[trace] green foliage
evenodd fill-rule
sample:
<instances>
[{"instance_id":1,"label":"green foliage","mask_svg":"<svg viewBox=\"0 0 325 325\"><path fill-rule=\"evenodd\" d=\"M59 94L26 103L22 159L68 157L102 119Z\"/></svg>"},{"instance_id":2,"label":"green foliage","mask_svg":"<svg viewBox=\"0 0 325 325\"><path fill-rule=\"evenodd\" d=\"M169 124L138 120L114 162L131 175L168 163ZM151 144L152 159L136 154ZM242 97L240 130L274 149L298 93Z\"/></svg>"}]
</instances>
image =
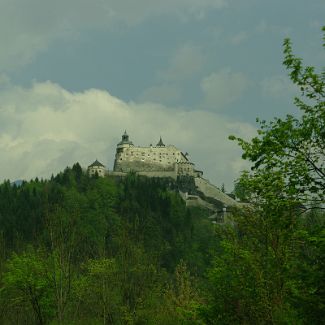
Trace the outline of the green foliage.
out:
<instances>
[{"instance_id":1,"label":"green foliage","mask_svg":"<svg viewBox=\"0 0 325 325\"><path fill-rule=\"evenodd\" d=\"M53 317L54 313L53 288L47 272L47 262L42 252L33 250L30 246L26 251L19 255L14 253L11 258L7 261L6 268L3 278L3 282L4 286L1 295L2 301L6 301L6 306L10 313L10 311L23 309L27 314L31 309L34 314L35 319L35 323L41 324L45 324L50 317Z\"/></svg>"},{"instance_id":2,"label":"green foliage","mask_svg":"<svg viewBox=\"0 0 325 325\"><path fill-rule=\"evenodd\" d=\"M294 244L294 233L290 221L290 211L286 211L286 206L281 212L280 208L272 213L264 210L253 210L249 208L245 211L239 211L233 216L236 226L217 226L216 230L222 240L213 266L209 272L209 279L213 289L208 307L203 310L203 314L208 323L215 324L252 324L276 324L275 319L281 314L281 322L291 324L283 321L285 317L291 318L292 323L300 323L295 310L288 301L288 296L292 282L292 274L293 270L291 264L296 261L294 257L299 248Z\"/></svg>"},{"instance_id":3,"label":"green foliage","mask_svg":"<svg viewBox=\"0 0 325 325\"><path fill-rule=\"evenodd\" d=\"M164 296L165 302L169 316L173 319L179 319L182 324L202 324L197 312L199 303L202 301L197 288L197 284L195 284L195 279L191 275L187 268L185 262L181 260L177 266L174 273L174 283L169 284L166 289Z\"/></svg>"},{"instance_id":4,"label":"green foliage","mask_svg":"<svg viewBox=\"0 0 325 325\"><path fill-rule=\"evenodd\" d=\"M9 181L0 185L0 227L1 231L0 278L0 323L48 324L181 324L193 318L191 303L181 313L175 300L167 301L166 290L177 292L174 272L181 259L187 262L189 272L203 280L203 274L211 259L211 253L215 240L212 225L206 218L206 212L196 208L189 211L176 191L178 185L171 180L143 178L132 174L122 179L90 177L83 173L78 163L48 180L24 182L20 187L11 186Z\"/></svg>"},{"instance_id":5,"label":"green foliage","mask_svg":"<svg viewBox=\"0 0 325 325\"><path fill-rule=\"evenodd\" d=\"M257 136L250 141L230 136L230 140L237 140L244 151L243 158L252 161L252 170L243 172L235 187L235 193L240 199L250 203L244 208L233 213L234 227L216 226L217 233L221 240L213 265L209 270L209 281L212 287L208 304L201 307L201 315L208 324L319 324L323 322L324 308L324 258L325 254L324 239L324 213L319 212L324 208L325 180L325 73L316 73L314 67L303 67L302 60L293 56L290 40L284 40L284 64L289 71L291 80L298 86L301 92L301 97L294 100L300 111L299 117L289 116L283 119L277 118L270 122L261 121Z\"/></svg>"},{"instance_id":6,"label":"green foliage","mask_svg":"<svg viewBox=\"0 0 325 325\"><path fill-rule=\"evenodd\" d=\"M76 281L75 286L76 294L82 306L80 310L82 314L86 316L93 315L93 318L102 319L102 323L117 324L118 322L118 317L121 312L121 296L119 290L119 284L117 276L118 274L118 268L114 259L103 258L96 260L88 260L85 265L85 274Z\"/></svg>"},{"instance_id":7,"label":"green foliage","mask_svg":"<svg viewBox=\"0 0 325 325\"><path fill-rule=\"evenodd\" d=\"M231 135L230 140L237 140L244 151L243 158L249 159L253 164L252 178L257 177L261 173L280 173L282 177L281 192L283 196L298 200L307 204L324 202L325 190L325 73L316 73L314 67L303 67L301 59L293 55L290 39L285 39L284 44L284 64L288 70L292 82L299 87L301 95L293 100L300 111L299 117L288 115L284 119L276 118L271 122L261 121L258 135L249 142Z\"/></svg>"}]
</instances>

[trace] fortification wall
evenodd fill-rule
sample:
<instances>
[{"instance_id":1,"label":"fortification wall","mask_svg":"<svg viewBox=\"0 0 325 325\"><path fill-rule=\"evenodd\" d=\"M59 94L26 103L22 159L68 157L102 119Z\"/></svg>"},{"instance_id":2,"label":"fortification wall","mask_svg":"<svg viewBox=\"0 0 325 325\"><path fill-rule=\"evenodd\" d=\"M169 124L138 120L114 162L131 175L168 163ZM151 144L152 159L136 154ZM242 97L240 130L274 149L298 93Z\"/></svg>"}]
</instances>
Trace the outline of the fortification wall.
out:
<instances>
[{"instance_id":1,"label":"fortification wall","mask_svg":"<svg viewBox=\"0 0 325 325\"><path fill-rule=\"evenodd\" d=\"M175 171L150 171L152 172L146 171L139 171L141 172L136 172L137 175L150 177L169 178L177 179L177 172ZM123 172L115 171L110 173L110 176L116 176L123 177L127 176L127 172Z\"/></svg>"},{"instance_id":2,"label":"fortification wall","mask_svg":"<svg viewBox=\"0 0 325 325\"><path fill-rule=\"evenodd\" d=\"M177 172L175 171L160 171L162 172L156 171L144 171L140 172L137 172L138 176L139 175L150 177L157 177L161 178L168 177L172 178L176 180L177 178Z\"/></svg>"},{"instance_id":3,"label":"fortification wall","mask_svg":"<svg viewBox=\"0 0 325 325\"><path fill-rule=\"evenodd\" d=\"M215 199L219 201L228 206L241 206L241 204L236 201L223 192L207 180L203 178L200 178L196 177L195 179L194 177L195 184L198 188L198 190L202 192L206 197L210 197Z\"/></svg>"},{"instance_id":4,"label":"fortification wall","mask_svg":"<svg viewBox=\"0 0 325 325\"><path fill-rule=\"evenodd\" d=\"M129 160L125 160L123 161L117 161L114 168L114 171L127 172L131 171L140 172L144 171L149 172L174 172L175 170L175 164L165 165L164 165L157 163L148 162L144 162L140 160L135 160L127 161Z\"/></svg>"},{"instance_id":5,"label":"fortification wall","mask_svg":"<svg viewBox=\"0 0 325 325\"><path fill-rule=\"evenodd\" d=\"M210 210L215 211L216 209L215 205L214 205L203 200L198 196L189 196L186 201L186 206L204 207Z\"/></svg>"}]
</instances>

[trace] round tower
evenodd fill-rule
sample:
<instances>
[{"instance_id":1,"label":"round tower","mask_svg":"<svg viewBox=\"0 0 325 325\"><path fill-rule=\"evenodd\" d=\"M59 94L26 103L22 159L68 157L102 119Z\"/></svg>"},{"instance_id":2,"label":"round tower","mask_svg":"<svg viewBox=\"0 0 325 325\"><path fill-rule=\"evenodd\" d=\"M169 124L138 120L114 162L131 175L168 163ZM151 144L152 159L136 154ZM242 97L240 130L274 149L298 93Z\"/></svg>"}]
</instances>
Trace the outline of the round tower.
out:
<instances>
[{"instance_id":1,"label":"round tower","mask_svg":"<svg viewBox=\"0 0 325 325\"><path fill-rule=\"evenodd\" d=\"M122 136L122 140L118 143L117 148L120 148L133 146L133 145L132 141L129 140L129 136L126 131L126 129L124 133Z\"/></svg>"},{"instance_id":2,"label":"round tower","mask_svg":"<svg viewBox=\"0 0 325 325\"><path fill-rule=\"evenodd\" d=\"M132 142L131 140L130 142L129 136L125 129L124 135L123 133L121 141L117 144L116 154L115 156L114 167L114 171L118 171L120 170L119 165L125 160L125 156L124 151L126 148L132 147L134 146Z\"/></svg>"}]
</instances>

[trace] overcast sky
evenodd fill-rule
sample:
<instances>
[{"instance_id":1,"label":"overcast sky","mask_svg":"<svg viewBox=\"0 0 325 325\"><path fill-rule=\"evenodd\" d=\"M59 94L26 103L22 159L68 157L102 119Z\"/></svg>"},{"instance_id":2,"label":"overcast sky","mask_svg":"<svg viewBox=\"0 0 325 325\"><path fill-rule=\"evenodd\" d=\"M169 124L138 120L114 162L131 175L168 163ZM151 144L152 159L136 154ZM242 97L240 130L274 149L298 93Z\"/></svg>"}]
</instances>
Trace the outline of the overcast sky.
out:
<instances>
[{"instance_id":1,"label":"overcast sky","mask_svg":"<svg viewBox=\"0 0 325 325\"><path fill-rule=\"evenodd\" d=\"M256 131L255 117L267 118L297 113L292 103L297 90L292 85L283 66L282 44L285 37L292 38L294 51L306 63L320 68L324 66L325 53L322 49L322 37L321 26L325 24L325 0L95 0L0 0L0 181L51 176L78 161L85 167L97 158L112 170L116 146L125 128L136 145L156 144L161 136L166 144L173 144L190 155L197 168L203 170L205 177L217 185L226 184L226 189L231 190L233 181L247 165L241 158L241 149L227 139L230 133L249 139Z\"/></svg>"}]
</instances>

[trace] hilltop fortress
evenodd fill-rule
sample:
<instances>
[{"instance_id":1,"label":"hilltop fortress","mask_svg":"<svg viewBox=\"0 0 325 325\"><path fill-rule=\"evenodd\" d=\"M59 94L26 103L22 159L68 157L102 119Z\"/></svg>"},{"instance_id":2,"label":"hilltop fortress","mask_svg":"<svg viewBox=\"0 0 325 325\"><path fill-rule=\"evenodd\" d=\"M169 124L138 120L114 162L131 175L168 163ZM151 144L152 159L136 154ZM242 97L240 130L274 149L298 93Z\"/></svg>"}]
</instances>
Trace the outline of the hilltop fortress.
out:
<instances>
[{"instance_id":1,"label":"hilltop fortress","mask_svg":"<svg viewBox=\"0 0 325 325\"><path fill-rule=\"evenodd\" d=\"M139 174L154 177L169 177L176 178L183 175L195 177L201 177L203 172L195 169L193 163L188 158L188 153L185 154L178 149L173 145L165 145L160 137L159 141L155 146L151 145L148 147L134 146L127 133L125 132L122 136L122 140L118 143L116 151L113 174L117 175L133 171Z\"/></svg>"},{"instance_id":2,"label":"hilltop fortress","mask_svg":"<svg viewBox=\"0 0 325 325\"><path fill-rule=\"evenodd\" d=\"M228 207L241 206L238 202L223 192L207 180L203 178L203 172L196 169L194 163L189 160L187 153L184 153L173 145L165 145L161 137L157 144L146 147L134 145L126 131L125 131L120 142L117 145L113 170L114 171L110 171L102 164L97 160L88 167L88 171L89 175L97 175L103 177L107 175L121 177L125 176L130 172L149 177L162 177L171 178L176 180L183 179L190 179L193 185L190 195L187 190L180 193L188 205L202 205L212 210L219 210Z\"/></svg>"}]
</instances>

